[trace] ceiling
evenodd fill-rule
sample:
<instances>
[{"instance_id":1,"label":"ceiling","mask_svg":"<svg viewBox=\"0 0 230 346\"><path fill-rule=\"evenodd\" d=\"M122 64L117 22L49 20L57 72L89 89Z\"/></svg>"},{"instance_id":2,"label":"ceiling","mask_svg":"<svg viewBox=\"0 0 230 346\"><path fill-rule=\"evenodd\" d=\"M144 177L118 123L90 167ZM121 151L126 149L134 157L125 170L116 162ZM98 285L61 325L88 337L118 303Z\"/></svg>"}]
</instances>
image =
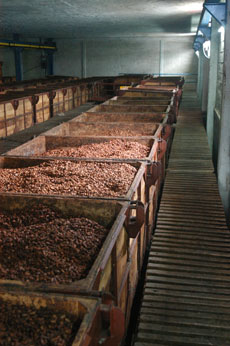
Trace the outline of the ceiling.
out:
<instances>
[{"instance_id":1,"label":"ceiling","mask_svg":"<svg viewBox=\"0 0 230 346\"><path fill-rule=\"evenodd\" d=\"M23 37L64 38L116 37L143 35L150 35L158 33L188 33L195 32L199 19L202 8L203 1L157 0L0 0L0 34L1 38L8 37L15 33L22 35Z\"/></svg>"}]
</instances>

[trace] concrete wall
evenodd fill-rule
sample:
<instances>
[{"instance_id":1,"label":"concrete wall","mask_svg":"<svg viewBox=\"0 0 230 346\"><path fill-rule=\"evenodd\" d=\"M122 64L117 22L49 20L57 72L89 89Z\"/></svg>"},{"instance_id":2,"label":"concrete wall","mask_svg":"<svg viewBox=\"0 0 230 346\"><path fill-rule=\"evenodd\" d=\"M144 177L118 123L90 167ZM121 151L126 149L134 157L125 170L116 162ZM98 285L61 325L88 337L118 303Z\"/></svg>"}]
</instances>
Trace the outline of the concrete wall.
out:
<instances>
[{"instance_id":1,"label":"concrete wall","mask_svg":"<svg viewBox=\"0 0 230 346\"><path fill-rule=\"evenodd\" d=\"M56 40L58 50L54 55L54 74L61 75L70 75L82 77L99 76L111 76L126 73L181 74L185 74L187 81L186 87L194 88L197 78L197 59L192 48L193 37L175 37L167 36L165 37L148 37L101 39L81 41L74 39ZM45 76L45 70L41 68L41 51L28 49L23 51L22 55L23 59L23 65L24 79L41 78ZM14 50L5 48L0 50L0 61L4 61L3 68L3 75L15 76ZM33 41L28 38L27 41Z\"/></svg>"},{"instance_id":2,"label":"concrete wall","mask_svg":"<svg viewBox=\"0 0 230 346\"><path fill-rule=\"evenodd\" d=\"M5 48L0 48L0 61L4 62L3 63L3 76L15 76L16 74L15 70L14 53L13 49Z\"/></svg>"},{"instance_id":3,"label":"concrete wall","mask_svg":"<svg viewBox=\"0 0 230 346\"><path fill-rule=\"evenodd\" d=\"M218 56L217 75L217 80L216 99L216 104L215 106L219 113L221 114L222 110L222 98L223 80L223 73L224 55L224 34L219 33L219 51Z\"/></svg>"},{"instance_id":4,"label":"concrete wall","mask_svg":"<svg viewBox=\"0 0 230 346\"><path fill-rule=\"evenodd\" d=\"M222 78L222 102L221 106L220 127L219 145L218 156L218 164L217 168L218 178L218 184L227 219L230 226L230 115L230 97L229 99L230 91L230 4L228 0L226 3L226 20L225 31L224 52L224 57L223 70L221 69L218 74L218 77ZM219 64L221 64L222 47L220 47L220 55Z\"/></svg>"},{"instance_id":5,"label":"concrete wall","mask_svg":"<svg viewBox=\"0 0 230 346\"><path fill-rule=\"evenodd\" d=\"M38 50L24 50L22 54L23 64L23 76L25 80L28 79L44 78L46 70L41 68L41 57L42 51Z\"/></svg>"},{"instance_id":6,"label":"concrete wall","mask_svg":"<svg viewBox=\"0 0 230 346\"><path fill-rule=\"evenodd\" d=\"M22 51L23 71L23 75L24 79L28 79L41 78L45 77L45 69L41 69L41 56L42 52L41 50L29 49L25 49ZM16 74L15 69L15 65L14 50L10 48L0 48L0 61L3 61L3 76L15 76ZM28 38L24 41L31 42L37 42L40 40L37 40Z\"/></svg>"},{"instance_id":7,"label":"concrete wall","mask_svg":"<svg viewBox=\"0 0 230 346\"><path fill-rule=\"evenodd\" d=\"M57 40L58 51L55 55L54 62L54 73L60 75L76 75L82 78L82 61L84 61L84 68L86 77L95 76L111 76L124 73L138 73L185 74L188 81L188 85L194 87L197 77L197 59L192 48L193 37L172 37L145 37L104 39L88 40L84 41L84 51L81 50L82 42L78 40Z\"/></svg>"},{"instance_id":8,"label":"concrete wall","mask_svg":"<svg viewBox=\"0 0 230 346\"><path fill-rule=\"evenodd\" d=\"M217 90L212 90L212 84L210 85L209 96L211 99L215 93L215 102L213 112L214 121L212 134L208 132L209 139L213 140L210 146L212 153L215 170L217 169L218 156L220 137L219 139L220 133L220 124L222 112L223 83L224 75L224 71L223 67L224 63L224 49L225 41L224 34L218 33L216 38L217 42L217 48L218 50L216 62L217 66L216 83L213 84ZM218 30L220 26L218 24L217 29ZM209 100L210 103L213 100Z\"/></svg>"},{"instance_id":9,"label":"concrete wall","mask_svg":"<svg viewBox=\"0 0 230 346\"><path fill-rule=\"evenodd\" d=\"M82 56L81 47L81 41L73 40L75 41L69 40L58 40L56 41L58 50L57 51L54 55L54 74L59 75L73 76L77 76L80 77L82 72L82 67L81 54Z\"/></svg>"}]
</instances>

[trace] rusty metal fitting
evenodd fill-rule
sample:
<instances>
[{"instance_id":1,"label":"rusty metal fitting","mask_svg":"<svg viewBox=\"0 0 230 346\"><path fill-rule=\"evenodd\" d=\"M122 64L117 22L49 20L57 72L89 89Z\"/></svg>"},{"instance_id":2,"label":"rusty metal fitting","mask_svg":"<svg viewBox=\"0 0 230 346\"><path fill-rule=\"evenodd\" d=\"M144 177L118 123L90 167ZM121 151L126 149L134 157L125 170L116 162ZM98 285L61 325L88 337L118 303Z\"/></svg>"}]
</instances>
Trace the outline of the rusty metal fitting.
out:
<instances>
[{"instance_id":1,"label":"rusty metal fitting","mask_svg":"<svg viewBox=\"0 0 230 346\"><path fill-rule=\"evenodd\" d=\"M163 157L166 151L167 147L167 142L163 139L158 139L158 161L160 161Z\"/></svg>"},{"instance_id":2,"label":"rusty metal fitting","mask_svg":"<svg viewBox=\"0 0 230 346\"><path fill-rule=\"evenodd\" d=\"M171 134L172 130L171 131L171 126L169 124L165 124L162 131L162 138L165 140L167 140Z\"/></svg>"},{"instance_id":3,"label":"rusty metal fitting","mask_svg":"<svg viewBox=\"0 0 230 346\"><path fill-rule=\"evenodd\" d=\"M131 201L126 215L127 217L125 222L126 230L130 238L136 238L144 222L145 216L145 210L144 205L142 202L138 201ZM130 214L131 210L136 210L136 216L131 216Z\"/></svg>"},{"instance_id":4,"label":"rusty metal fitting","mask_svg":"<svg viewBox=\"0 0 230 346\"><path fill-rule=\"evenodd\" d=\"M161 175L162 167L161 162L154 162L156 161L149 163L147 167L146 183L147 187L150 187L155 184L157 180L160 176Z\"/></svg>"}]
</instances>

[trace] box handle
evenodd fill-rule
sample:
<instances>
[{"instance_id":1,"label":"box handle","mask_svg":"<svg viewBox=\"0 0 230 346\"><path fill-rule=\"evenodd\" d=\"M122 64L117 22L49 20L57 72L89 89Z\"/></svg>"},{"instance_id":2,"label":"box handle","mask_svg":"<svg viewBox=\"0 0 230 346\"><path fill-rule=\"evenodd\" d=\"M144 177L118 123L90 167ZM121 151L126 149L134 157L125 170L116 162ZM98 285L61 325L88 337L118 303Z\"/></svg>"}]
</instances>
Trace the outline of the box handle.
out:
<instances>
[{"instance_id":1,"label":"box handle","mask_svg":"<svg viewBox=\"0 0 230 346\"><path fill-rule=\"evenodd\" d=\"M163 157L166 151L167 147L167 143L166 141L162 139L158 139L158 160L160 161Z\"/></svg>"},{"instance_id":2,"label":"box handle","mask_svg":"<svg viewBox=\"0 0 230 346\"><path fill-rule=\"evenodd\" d=\"M125 224L126 230L130 238L136 238L144 222L145 216L145 210L144 205L142 202L138 201L132 201L131 200L130 205L127 211L127 216ZM136 210L136 216L130 216L130 211L132 210Z\"/></svg>"},{"instance_id":3,"label":"box handle","mask_svg":"<svg viewBox=\"0 0 230 346\"><path fill-rule=\"evenodd\" d=\"M147 168L146 183L147 187L150 187L155 184L158 178L160 177L162 169L162 165L160 161L158 162L153 162L148 165Z\"/></svg>"}]
</instances>

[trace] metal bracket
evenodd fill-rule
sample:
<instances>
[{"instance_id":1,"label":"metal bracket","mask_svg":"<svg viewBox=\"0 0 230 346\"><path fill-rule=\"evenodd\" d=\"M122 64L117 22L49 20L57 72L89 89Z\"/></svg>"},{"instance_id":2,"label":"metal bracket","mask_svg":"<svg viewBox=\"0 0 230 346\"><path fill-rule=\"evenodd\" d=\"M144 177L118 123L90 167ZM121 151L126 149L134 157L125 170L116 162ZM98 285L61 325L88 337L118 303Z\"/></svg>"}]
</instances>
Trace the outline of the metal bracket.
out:
<instances>
[{"instance_id":1,"label":"metal bracket","mask_svg":"<svg viewBox=\"0 0 230 346\"><path fill-rule=\"evenodd\" d=\"M169 124L165 124L162 130L162 138L165 140L169 139L168 138L171 134L172 130L170 125Z\"/></svg>"},{"instance_id":2,"label":"metal bracket","mask_svg":"<svg viewBox=\"0 0 230 346\"><path fill-rule=\"evenodd\" d=\"M166 141L162 139L158 139L158 160L160 161L163 157L166 151L167 147L167 143Z\"/></svg>"},{"instance_id":3,"label":"metal bracket","mask_svg":"<svg viewBox=\"0 0 230 346\"><path fill-rule=\"evenodd\" d=\"M66 96L67 92L67 89L62 89L62 92L63 96Z\"/></svg>"},{"instance_id":4,"label":"metal bracket","mask_svg":"<svg viewBox=\"0 0 230 346\"><path fill-rule=\"evenodd\" d=\"M50 101L51 100L53 100L56 96L56 92L55 91L51 91L49 94Z\"/></svg>"},{"instance_id":5,"label":"metal bracket","mask_svg":"<svg viewBox=\"0 0 230 346\"><path fill-rule=\"evenodd\" d=\"M107 335L107 333L99 340L98 344L100 344L104 346L114 346L119 345L122 340L124 336L125 330L125 318L124 314L121 309L112 305L101 305L100 307L100 311L102 314L103 319L105 323L105 326L107 323L109 330Z\"/></svg>"},{"instance_id":6,"label":"metal bracket","mask_svg":"<svg viewBox=\"0 0 230 346\"><path fill-rule=\"evenodd\" d=\"M210 40L211 34L211 29L209 25L210 22L212 17L222 26L225 26L226 22L227 11L226 7L226 3L218 3L220 2L213 3L209 2L209 3L205 2L203 6L203 10L201 15L199 24L197 30L196 36L194 42L193 47L195 51L199 50L202 46L203 42L208 39L209 40ZM202 32L204 36L199 35L199 31L201 31Z\"/></svg>"},{"instance_id":7,"label":"metal bracket","mask_svg":"<svg viewBox=\"0 0 230 346\"><path fill-rule=\"evenodd\" d=\"M46 50L47 62L47 69L48 75L52 75L54 74L54 70L53 65L54 67L54 62L53 55L54 51L50 50Z\"/></svg>"},{"instance_id":8,"label":"metal bracket","mask_svg":"<svg viewBox=\"0 0 230 346\"><path fill-rule=\"evenodd\" d=\"M226 8L226 3L205 3L204 5L204 9L208 11L208 12L212 17L216 19L216 20L220 25L225 26L226 22L226 17L227 13Z\"/></svg>"},{"instance_id":9,"label":"metal bracket","mask_svg":"<svg viewBox=\"0 0 230 346\"><path fill-rule=\"evenodd\" d=\"M199 35L199 36L196 37L194 43L194 49L195 47L195 46L201 48L202 44L206 41L205 40L204 36Z\"/></svg>"},{"instance_id":10,"label":"metal bracket","mask_svg":"<svg viewBox=\"0 0 230 346\"><path fill-rule=\"evenodd\" d=\"M161 166L161 162L151 162L147 167L146 185L149 187L155 184L158 178L160 177L162 168Z\"/></svg>"},{"instance_id":11,"label":"metal bracket","mask_svg":"<svg viewBox=\"0 0 230 346\"><path fill-rule=\"evenodd\" d=\"M145 216L145 212L144 205L142 202L138 201L131 201L128 209L126 215L127 217L125 223L126 230L130 238L136 238L144 222ZM136 210L136 216L130 216L131 209L132 210Z\"/></svg>"},{"instance_id":12,"label":"metal bracket","mask_svg":"<svg viewBox=\"0 0 230 346\"><path fill-rule=\"evenodd\" d=\"M175 116L174 112L170 111L168 114L168 124L172 124L176 123L176 114Z\"/></svg>"},{"instance_id":13,"label":"metal bracket","mask_svg":"<svg viewBox=\"0 0 230 346\"><path fill-rule=\"evenodd\" d=\"M92 83L87 83L89 84L86 84L87 89L90 90L92 89L93 85Z\"/></svg>"},{"instance_id":14,"label":"metal bracket","mask_svg":"<svg viewBox=\"0 0 230 346\"><path fill-rule=\"evenodd\" d=\"M211 36L211 27L207 26L200 26L199 29L199 31L201 31L205 37L209 40L210 40Z\"/></svg>"},{"instance_id":15,"label":"metal bracket","mask_svg":"<svg viewBox=\"0 0 230 346\"><path fill-rule=\"evenodd\" d=\"M32 104L35 105L37 104L39 100L39 96L35 95L33 96L32 97Z\"/></svg>"},{"instance_id":16,"label":"metal bracket","mask_svg":"<svg viewBox=\"0 0 230 346\"><path fill-rule=\"evenodd\" d=\"M12 100L11 103L15 111L16 111L19 105L19 101L17 100Z\"/></svg>"}]
</instances>

